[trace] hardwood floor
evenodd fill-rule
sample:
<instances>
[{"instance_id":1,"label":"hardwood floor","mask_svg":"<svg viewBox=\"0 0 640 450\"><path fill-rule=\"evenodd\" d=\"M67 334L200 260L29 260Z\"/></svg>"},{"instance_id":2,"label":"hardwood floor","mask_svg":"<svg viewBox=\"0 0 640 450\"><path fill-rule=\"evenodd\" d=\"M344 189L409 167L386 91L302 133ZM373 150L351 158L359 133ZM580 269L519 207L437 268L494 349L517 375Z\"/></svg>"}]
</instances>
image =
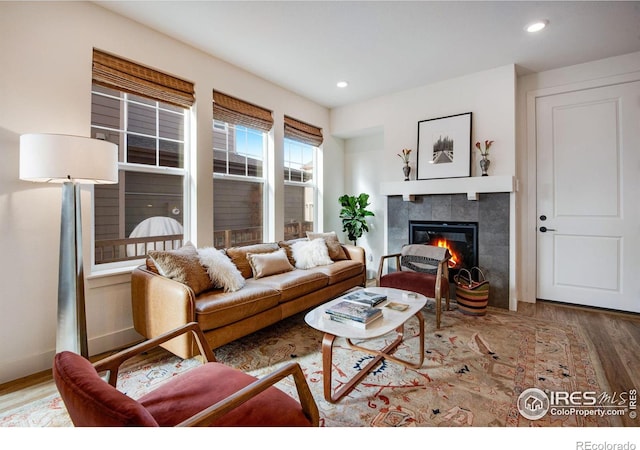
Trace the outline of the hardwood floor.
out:
<instances>
[{"instance_id":1,"label":"hardwood floor","mask_svg":"<svg viewBox=\"0 0 640 450\"><path fill-rule=\"evenodd\" d=\"M609 394L627 392L633 389L640 389L640 314L630 314L543 301L533 304L520 302L517 314L555 323L572 325L579 328L588 338L594 363L600 363L603 369L603 374L609 386ZM0 385L0 415L9 410L56 392L55 386L51 379L50 370ZM632 419L627 414L622 419L624 426L640 426L640 418ZM108 355L98 355L92 358L93 361Z\"/></svg>"},{"instance_id":2,"label":"hardwood floor","mask_svg":"<svg viewBox=\"0 0 640 450\"><path fill-rule=\"evenodd\" d=\"M581 329L590 341L592 358L602 366L604 376L609 386L609 394L627 392L640 389L640 314L625 313L563 304L540 300L535 303L518 303L518 314L534 317L538 319L551 321L555 323L572 325ZM631 419L627 413L622 420L624 426L640 426L640 418Z\"/></svg>"}]
</instances>

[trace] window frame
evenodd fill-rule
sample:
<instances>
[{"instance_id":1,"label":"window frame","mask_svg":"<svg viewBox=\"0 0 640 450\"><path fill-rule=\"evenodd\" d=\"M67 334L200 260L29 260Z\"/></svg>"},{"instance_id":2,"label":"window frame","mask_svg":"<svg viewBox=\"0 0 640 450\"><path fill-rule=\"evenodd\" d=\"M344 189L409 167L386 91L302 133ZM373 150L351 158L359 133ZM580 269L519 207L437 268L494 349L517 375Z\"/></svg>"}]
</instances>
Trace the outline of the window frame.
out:
<instances>
[{"instance_id":1,"label":"window frame","mask_svg":"<svg viewBox=\"0 0 640 450\"><path fill-rule=\"evenodd\" d=\"M284 187L289 186L308 188L312 188L313 207L313 211L311 215L313 226L313 231L317 231L319 218L318 209L319 190L317 181L318 177L318 159L319 147L290 137L285 137L283 140L283 175ZM304 181L294 181L290 180L290 172L291 168L287 166L287 162L291 162L285 158L285 153L287 150L287 141L291 141L298 145L311 147L312 151L312 166L313 168L310 180ZM285 170L289 174L288 179L285 174ZM286 223L286 217L283 217L283 221ZM307 214L306 211L303 211L303 216ZM284 199L286 203L286 195ZM283 208L283 215L285 212Z\"/></svg>"},{"instance_id":2,"label":"window frame","mask_svg":"<svg viewBox=\"0 0 640 450\"><path fill-rule=\"evenodd\" d=\"M102 131L118 134L119 138L118 146L119 150L118 171L167 175L182 177L182 210L183 242L187 242L190 238L191 198L190 184L192 151L191 134L192 108L178 106L183 110L181 114L161 106L164 102L153 99L148 99L154 106L129 99L129 96L144 97L113 88L108 89L119 92L120 97L95 90L96 84L92 83L90 96L97 95L118 100L120 108L120 123L117 129L101 125L94 125L91 119L91 133L96 135ZM160 141L181 142L174 139L162 137L159 122L160 111L167 111L183 117L183 138L182 167L161 166L160 158ZM90 275L103 275L116 272L131 270L145 262L145 257L135 259L96 264L95 245L96 241L95 198L95 186L90 186L92 199L91 206L91 220ZM156 122L155 137L128 130L129 104L143 105L154 109ZM152 137L155 141L155 165L128 162L127 144L129 135ZM119 196L124 202L124 187L119 179ZM91 111L93 115L93 99ZM169 104L174 108L177 106Z\"/></svg>"},{"instance_id":3,"label":"window frame","mask_svg":"<svg viewBox=\"0 0 640 450\"><path fill-rule=\"evenodd\" d=\"M262 240L265 241L269 235L269 226L268 213L271 202L269 194L269 184L268 175L271 162L269 155L270 142L272 142L272 130L268 132L247 126L222 121L213 118L211 128L212 136L217 127L218 131L227 135L226 143L228 147L224 150L227 154L226 163L226 173L215 172L212 166L213 189L215 189L215 180L237 181L253 183L258 183L262 185ZM262 164L262 176L249 175L246 162L244 175L229 173L229 136L233 131L234 135L234 143L236 140L236 126L251 130L262 135L262 156L261 160ZM215 139L212 139L212 164L215 164ZM212 210L215 225L215 214L216 207L213 203ZM214 225L212 234L217 232ZM247 154L239 154L247 158ZM215 245L215 237L213 239Z\"/></svg>"}]
</instances>

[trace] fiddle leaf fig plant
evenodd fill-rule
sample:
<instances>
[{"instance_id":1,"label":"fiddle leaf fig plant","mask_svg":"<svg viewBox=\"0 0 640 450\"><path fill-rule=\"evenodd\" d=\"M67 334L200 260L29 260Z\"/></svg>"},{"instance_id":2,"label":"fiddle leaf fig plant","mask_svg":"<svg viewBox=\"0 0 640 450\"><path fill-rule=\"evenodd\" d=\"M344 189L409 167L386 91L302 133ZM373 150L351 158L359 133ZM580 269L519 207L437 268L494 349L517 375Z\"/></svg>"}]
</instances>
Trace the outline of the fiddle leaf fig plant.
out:
<instances>
[{"instance_id":1,"label":"fiddle leaf fig plant","mask_svg":"<svg viewBox=\"0 0 640 450\"><path fill-rule=\"evenodd\" d=\"M370 205L368 200L370 195L363 193L357 196L343 195L339 197L339 202L341 206L340 217L342 219L343 231L348 233L348 238L356 246L356 240L361 237L364 233L369 231L368 225L365 218L375 214L365 208Z\"/></svg>"}]
</instances>

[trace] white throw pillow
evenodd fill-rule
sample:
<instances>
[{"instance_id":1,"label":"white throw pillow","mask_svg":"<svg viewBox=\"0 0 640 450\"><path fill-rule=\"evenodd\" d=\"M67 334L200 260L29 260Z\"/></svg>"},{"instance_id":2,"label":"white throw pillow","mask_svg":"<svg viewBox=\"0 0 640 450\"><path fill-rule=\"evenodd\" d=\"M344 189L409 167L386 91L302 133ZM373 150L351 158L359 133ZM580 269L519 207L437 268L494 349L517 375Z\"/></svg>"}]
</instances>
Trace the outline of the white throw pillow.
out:
<instances>
[{"instance_id":1,"label":"white throw pillow","mask_svg":"<svg viewBox=\"0 0 640 450\"><path fill-rule=\"evenodd\" d=\"M332 264L333 262L329 256L327 246L323 238L312 239L314 240L294 242L291 246L292 255L296 263L294 267L301 269L307 269L320 266Z\"/></svg>"},{"instance_id":2,"label":"white throw pillow","mask_svg":"<svg viewBox=\"0 0 640 450\"><path fill-rule=\"evenodd\" d=\"M233 292L242 288L245 284L245 280L238 268L233 263L223 252L212 247L198 249L198 255L201 263L205 268L213 283L218 287L224 288L225 292Z\"/></svg>"}]
</instances>

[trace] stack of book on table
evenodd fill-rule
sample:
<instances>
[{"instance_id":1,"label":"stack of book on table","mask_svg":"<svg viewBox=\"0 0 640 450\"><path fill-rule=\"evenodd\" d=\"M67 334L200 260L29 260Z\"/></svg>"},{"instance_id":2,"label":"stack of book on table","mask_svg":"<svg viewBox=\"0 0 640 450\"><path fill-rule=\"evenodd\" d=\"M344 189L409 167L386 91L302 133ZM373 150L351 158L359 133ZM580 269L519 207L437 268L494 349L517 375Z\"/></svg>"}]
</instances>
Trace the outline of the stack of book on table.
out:
<instances>
[{"instance_id":1,"label":"stack of book on table","mask_svg":"<svg viewBox=\"0 0 640 450\"><path fill-rule=\"evenodd\" d=\"M366 328L370 324L382 316L382 309L373 307L367 305L346 300L343 300L328 308L326 312L329 318L334 321L361 328Z\"/></svg>"},{"instance_id":2,"label":"stack of book on table","mask_svg":"<svg viewBox=\"0 0 640 450\"><path fill-rule=\"evenodd\" d=\"M386 300L387 296L383 294L368 291L361 289L354 292L349 293L341 297L345 300L364 304L373 307Z\"/></svg>"}]
</instances>

